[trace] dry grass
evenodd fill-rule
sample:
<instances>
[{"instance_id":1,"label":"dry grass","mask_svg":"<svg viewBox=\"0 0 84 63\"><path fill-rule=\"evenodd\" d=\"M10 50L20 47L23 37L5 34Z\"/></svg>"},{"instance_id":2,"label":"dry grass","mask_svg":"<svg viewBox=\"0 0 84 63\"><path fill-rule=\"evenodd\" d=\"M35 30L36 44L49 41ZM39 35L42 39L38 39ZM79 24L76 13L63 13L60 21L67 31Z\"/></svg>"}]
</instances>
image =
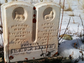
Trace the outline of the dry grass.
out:
<instances>
[{"instance_id":1,"label":"dry grass","mask_svg":"<svg viewBox=\"0 0 84 63\"><path fill-rule=\"evenodd\" d=\"M64 11L72 11L71 4L72 3L72 0L69 1L69 0L65 0L67 3L68 4L68 9L65 9L66 7L64 6ZM61 4L61 8L63 9L63 4ZM64 4L64 5L66 5Z\"/></svg>"},{"instance_id":2,"label":"dry grass","mask_svg":"<svg viewBox=\"0 0 84 63\"><path fill-rule=\"evenodd\" d=\"M71 7L68 7L70 8L63 10L66 11L72 11Z\"/></svg>"},{"instance_id":3,"label":"dry grass","mask_svg":"<svg viewBox=\"0 0 84 63\"><path fill-rule=\"evenodd\" d=\"M79 0L81 1L78 0L79 7L82 11L83 10L84 13L84 0Z\"/></svg>"},{"instance_id":4,"label":"dry grass","mask_svg":"<svg viewBox=\"0 0 84 63\"><path fill-rule=\"evenodd\" d=\"M2 5L0 2L0 7Z\"/></svg>"},{"instance_id":5,"label":"dry grass","mask_svg":"<svg viewBox=\"0 0 84 63\"><path fill-rule=\"evenodd\" d=\"M71 7L69 5L69 8L67 9L64 8L64 11L72 11ZM63 8L63 6L61 5L62 10Z\"/></svg>"},{"instance_id":6,"label":"dry grass","mask_svg":"<svg viewBox=\"0 0 84 63\"><path fill-rule=\"evenodd\" d=\"M0 62L2 62L2 58L0 58Z\"/></svg>"},{"instance_id":7,"label":"dry grass","mask_svg":"<svg viewBox=\"0 0 84 63\"><path fill-rule=\"evenodd\" d=\"M72 0L68 1L70 0L67 0L67 4L69 5L68 9L64 10L67 11L72 11L71 6Z\"/></svg>"}]
</instances>

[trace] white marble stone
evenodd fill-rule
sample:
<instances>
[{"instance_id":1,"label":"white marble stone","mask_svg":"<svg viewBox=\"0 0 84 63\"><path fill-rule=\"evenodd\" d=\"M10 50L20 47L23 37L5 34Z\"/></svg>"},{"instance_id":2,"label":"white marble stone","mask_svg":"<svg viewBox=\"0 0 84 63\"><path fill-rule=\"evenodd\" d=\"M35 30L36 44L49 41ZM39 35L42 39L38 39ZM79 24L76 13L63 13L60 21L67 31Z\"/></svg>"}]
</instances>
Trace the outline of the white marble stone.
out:
<instances>
[{"instance_id":1,"label":"white marble stone","mask_svg":"<svg viewBox=\"0 0 84 63\"><path fill-rule=\"evenodd\" d=\"M60 17L60 6L54 3L48 2L43 2L41 3L35 4L36 8L36 13L37 11L36 16L37 14L36 18L36 22L37 20L36 25L36 38L35 42L39 43L41 45L49 44L53 44L57 47L53 47L52 51L53 50L54 50L56 51L51 54L54 54L58 49L58 28ZM49 51L51 49L46 49Z\"/></svg>"},{"instance_id":2,"label":"white marble stone","mask_svg":"<svg viewBox=\"0 0 84 63\"><path fill-rule=\"evenodd\" d=\"M58 26L60 15L60 6L53 3L47 2L39 3L35 5L36 9L37 10L35 10L33 5L23 2L9 2L11 3L3 4L2 7L2 15L3 27L4 49L4 57L6 62L9 62L9 57L13 59L10 59L10 63L11 62L22 61L26 59L31 60L34 58L37 59L50 56L52 57L58 50ZM36 23L32 21L36 18ZM35 14L36 14L36 17L32 16ZM48 55L48 52L52 53Z\"/></svg>"},{"instance_id":3,"label":"white marble stone","mask_svg":"<svg viewBox=\"0 0 84 63\"><path fill-rule=\"evenodd\" d=\"M7 61L8 63L9 59L8 57L12 56L10 55L14 56L14 59L12 60L10 60L11 62L14 61L25 60L22 58L28 57L27 54L21 55L21 54L18 56L14 55L15 52L11 51L14 50L23 48L22 45L26 43L27 44L32 42L32 22L33 16L32 18L33 13L33 9L32 11L33 5L23 2L11 2L3 5L2 6L2 14L3 28L3 34L4 38L3 36L4 40L4 56L6 63Z\"/></svg>"}]
</instances>

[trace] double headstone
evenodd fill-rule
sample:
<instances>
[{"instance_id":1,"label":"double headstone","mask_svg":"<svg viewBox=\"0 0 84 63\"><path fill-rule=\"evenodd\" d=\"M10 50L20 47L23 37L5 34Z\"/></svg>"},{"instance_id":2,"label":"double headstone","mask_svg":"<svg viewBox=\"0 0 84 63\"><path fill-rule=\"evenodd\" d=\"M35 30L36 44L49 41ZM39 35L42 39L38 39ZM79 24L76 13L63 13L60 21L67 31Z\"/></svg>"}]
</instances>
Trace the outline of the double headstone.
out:
<instances>
[{"instance_id":1,"label":"double headstone","mask_svg":"<svg viewBox=\"0 0 84 63\"><path fill-rule=\"evenodd\" d=\"M2 16L3 26L3 30L4 46L4 57L6 62L12 62L19 61L23 61L28 59L29 60L42 58L45 56L47 57L49 56L53 56L58 50L58 29L60 14L60 6L54 3L46 2L40 3L33 5L29 4L25 2L11 2L9 3L3 4L2 7Z\"/></svg>"}]
</instances>

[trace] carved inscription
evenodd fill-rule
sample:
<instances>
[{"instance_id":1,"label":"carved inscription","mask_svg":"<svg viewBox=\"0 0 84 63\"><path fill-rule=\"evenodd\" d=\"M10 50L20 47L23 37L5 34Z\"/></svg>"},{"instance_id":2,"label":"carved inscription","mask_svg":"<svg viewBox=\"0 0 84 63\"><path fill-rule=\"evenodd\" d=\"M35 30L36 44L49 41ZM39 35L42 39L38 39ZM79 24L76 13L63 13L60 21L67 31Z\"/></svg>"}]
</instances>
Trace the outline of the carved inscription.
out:
<instances>
[{"instance_id":1,"label":"carved inscription","mask_svg":"<svg viewBox=\"0 0 84 63\"><path fill-rule=\"evenodd\" d=\"M56 38L57 36L57 29L54 28L54 23L43 23L42 25L41 23L42 30L38 30L38 34L42 34L42 36L40 35L38 35L37 39L38 37L38 40L45 42L47 42L47 39L51 42L55 36ZM49 38L50 39L48 39L48 38Z\"/></svg>"},{"instance_id":2,"label":"carved inscription","mask_svg":"<svg viewBox=\"0 0 84 63\"><path fill-rule=\"evenodd\" d=\"M25 24L20 24L16 25L12 25L11 28L12 31L14 31L9 33L11 39L11 35L12 36L15 38L13 39L8 43L11 44L20 44L28 41L25 39L27 34L30 34L32 32L30 30L26 30L29 28L29 25Z\"/></svg>"},{"instance_id":3,"label":"carved inscription","mask_svg":"<svg viewBox=\"0 0 84 63\"><path fill-rule=\"evenodd\" d=\"M22 44L20 49L11 49L11 54L19 53L24 52L30 52L34 50L34 51L44 49L46 49L47 46L46 45L34 46L30 45L32 44ZM54 44L48 44L48 48L55 48L57 46Z\"/></svg>"}]
</instances>

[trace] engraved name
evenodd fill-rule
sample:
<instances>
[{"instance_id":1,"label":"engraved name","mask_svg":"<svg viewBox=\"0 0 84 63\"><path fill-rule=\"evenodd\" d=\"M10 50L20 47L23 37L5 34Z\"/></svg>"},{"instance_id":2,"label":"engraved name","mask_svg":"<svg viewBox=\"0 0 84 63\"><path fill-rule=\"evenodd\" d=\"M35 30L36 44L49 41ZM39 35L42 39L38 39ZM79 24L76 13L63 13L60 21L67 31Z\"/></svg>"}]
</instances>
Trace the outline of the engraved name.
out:
<instances>
[{"instance_id":1,"label":"engraved name","mask_svg":"<svg viewBox=\"0 0 84 63\"><path fill-rule=\"evenodd\" d=\"M57 46L54 44L48 44L48 46L46 45L34 46L32 46L28 44L24 44L23 43L22 48L18 49L11 49L11 54L19 53L24 52L36 51L37 50L46 49L46 47L49 48L55 48Z\"/></svg>"}]
</instances>

